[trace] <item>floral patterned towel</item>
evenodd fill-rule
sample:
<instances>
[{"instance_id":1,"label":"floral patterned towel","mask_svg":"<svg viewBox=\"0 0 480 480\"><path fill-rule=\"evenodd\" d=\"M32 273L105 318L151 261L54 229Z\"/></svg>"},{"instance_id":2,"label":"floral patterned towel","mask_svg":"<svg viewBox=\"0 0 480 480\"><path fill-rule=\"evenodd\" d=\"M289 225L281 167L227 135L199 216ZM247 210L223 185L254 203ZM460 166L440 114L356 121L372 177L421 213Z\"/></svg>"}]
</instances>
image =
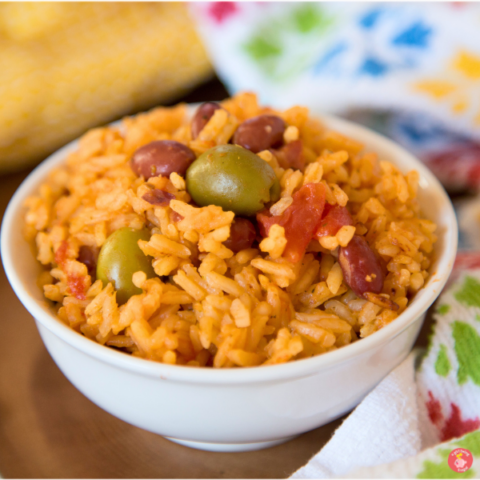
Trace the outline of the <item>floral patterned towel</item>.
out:
<instances>
[{"instance_id":1,"label":"floral patterned towel","mask_svg":"<svg viewBox=\"0 0 480 480\"><path fill-rule=\"evenodd\" d=\"M313 112L328 112L353 118L383 132L405 146L427 163L451 191L480 187L480 4L474 2L416 3L273 2L208 2L191 4L191 10L207 50L218 74L232 94L242 90L255 90L262 102L280 108L298 104L308 105Z\"/></svg>"},{"instance_id":2,"label":"floral patterned towel","mask_svg":"<svg viewBox=\"0 0 480 480\"><path fill-rule=\"evenodd\" d=\"M328 478L346 476L353 478L480 478L480 270L467 270L462 272L441 296L437 303L434 316L435 322L426 352L414 352L370 393L335 433L330 441L309 463L294 474L292 478ZM461 263L464 267L469 260L463 258ZM419 365L415 372L414 361Z\"/></svg>"}]
</instances>

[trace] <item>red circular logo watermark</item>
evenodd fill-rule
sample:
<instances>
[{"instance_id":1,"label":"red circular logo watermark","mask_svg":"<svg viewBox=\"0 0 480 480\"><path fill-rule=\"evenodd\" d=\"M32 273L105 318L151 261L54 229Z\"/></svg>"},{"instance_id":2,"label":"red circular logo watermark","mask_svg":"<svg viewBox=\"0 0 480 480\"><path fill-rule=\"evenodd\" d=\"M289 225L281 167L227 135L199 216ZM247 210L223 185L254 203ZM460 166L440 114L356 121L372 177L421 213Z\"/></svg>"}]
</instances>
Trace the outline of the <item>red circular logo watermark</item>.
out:
<instances>
[{"instance_id":1,"label":"red circular logo watermark","mask_svg":"<svg viewBox=\"0 0 480 480\"><path fill-rule=\"evenodd\" d=\"M462 473L468 471L471 467L473 463L473 457L470 451L466 449L460 448L455 448L449 455L448 460L448 464L450 468L454 471L458 473Z\"/></svg>"}]
</instances>

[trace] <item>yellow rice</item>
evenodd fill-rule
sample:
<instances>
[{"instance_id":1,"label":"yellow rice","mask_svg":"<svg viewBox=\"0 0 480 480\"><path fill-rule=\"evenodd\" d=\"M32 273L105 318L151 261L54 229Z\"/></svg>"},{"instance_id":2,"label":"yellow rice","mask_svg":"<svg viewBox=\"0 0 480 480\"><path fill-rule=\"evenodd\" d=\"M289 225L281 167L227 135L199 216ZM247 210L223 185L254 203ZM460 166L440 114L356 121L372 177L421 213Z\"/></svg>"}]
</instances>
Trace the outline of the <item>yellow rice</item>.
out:
<instances>
[{"instance_id":1,"label":"yellow rice","mask_svg":"<svg viewBox=\"0 0 480 480\"><path fill-rule=\"evenodd\" d=\"M37 280L62 321L90 339L138 357L171 364L220 368L276 364L328 352L366 337L395 320L428 278L436 224L421 218L416 197L418 174L414 170L403 176L395 166L364 150L361 144L326 128L308 115L308 109L296 106L280 113L259 106L255 94L243 93L221 103L225 110L217 110L197 139L192 140L186 105L158 109L124 120L121 127L96 128L82 137L79 146L27 202L25 236L36 244L38 261L46 268ZM172 139L188 145L197 156L214 146L227 143L240 122L263 113L273 113L283 118L288 126L283 137L286 143L302 139L306 170L282 169L270 151L260 152L259 156L273 167L281 186L281 199L269 208L271 213L279 216L292 203L292 196L304 183L324 183L327 203L347 206L356 226L342 228L336 235L312 240L302 261L294 265L281 256L286 244L284 228L276 224L259 246L234 253L222 243L229 237L234 214L216 206L192 207L182 176L138 178L128 165L134 150L154 140ZM111 233L122 227L150 228L151 239L138 244L149 258L158 277L148 280L143 272L134 273L133 281L144 293L131 297L126 304L118 307L114 287L89 277L86 266L76 260L81 246L99 249ZM358 298L346 284L338 260L338 246L347 246L354 234L363 235L372 249L385 261L388 270L382 296L370 300ZM176 194L169 206L157 207L141 198L154 187ZM86 291L86 299L77 299L67 278L79 279ZM64 244L66 261L58 266L55 256ZM392 311L387 300L395 302L400 309Z\"/></svg>"}]
</instances>

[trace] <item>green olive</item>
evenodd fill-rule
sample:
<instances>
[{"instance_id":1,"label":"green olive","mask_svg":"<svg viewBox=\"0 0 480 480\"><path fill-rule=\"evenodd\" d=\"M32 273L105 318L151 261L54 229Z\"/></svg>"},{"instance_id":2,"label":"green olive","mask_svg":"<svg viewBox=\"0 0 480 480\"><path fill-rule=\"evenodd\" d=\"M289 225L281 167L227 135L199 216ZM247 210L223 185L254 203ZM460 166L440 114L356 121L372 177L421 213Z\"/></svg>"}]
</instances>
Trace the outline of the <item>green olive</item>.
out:
<instances>
[{"instance_id":1,"label":"green olive","mask_svg":"<svg viewBox=\"0 0 480 480\"><path fill-rule=\"evenodd\" d=\"M267 203L277 201L280 196L280 186L272 167L258 156L250 151L235 145L220 145L205 152L194 161L188 169L186 175L186 181L187 189L193 200L198 206L216 205L227 211L233 211L236 215L251 216L263 209Z\"/></svg>"},{"instance_id":2,"label":"green olive","mask_svg":"<svg viewBox=\"0 0 480 480\"><path fill-rule=\"evenodd\" d=\"M116 298L119 305L126 303L131 296L142 293L142 290L136 287L132 281L132 277L135 272L141 271L145 272L148 278L154 277L155 273L151 264L151 260L142 252L138 245L138 240L143 240L148 241L151 233L147 230L136 230L132 228L125 227L117 230L109 236L100 251L97 266L97 279L101 280L105 287L111 281L117 293Z\"/></svg>"}]
</instances>

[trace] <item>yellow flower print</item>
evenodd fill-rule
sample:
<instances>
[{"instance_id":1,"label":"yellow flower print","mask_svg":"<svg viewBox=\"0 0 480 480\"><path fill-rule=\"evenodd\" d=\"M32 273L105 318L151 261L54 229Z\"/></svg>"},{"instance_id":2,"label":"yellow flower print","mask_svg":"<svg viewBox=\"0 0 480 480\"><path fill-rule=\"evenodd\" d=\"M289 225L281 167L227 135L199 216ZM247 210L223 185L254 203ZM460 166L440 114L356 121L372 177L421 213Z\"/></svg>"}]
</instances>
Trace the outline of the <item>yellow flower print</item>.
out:
<instances>
[{"instance_id":1,"label":"yellow flower print","mask_svg":"<svg viewBox=\"0 0 480 480\"><path fill-rule=\"evenodd\" d=\"M472 80L480 80L480 57L470 54L467 52L460 52L455 58L452 65L454 69L455 69L466 77Z\"/></svg>"},{"instance_id":2,"label":"yellow flower print","mask_svg":"<svg viewBox=\"0 0 480 480\"><path fill-rule=\"evenodd\" d=\"M451 111L455 114L460 114L473 108L478 109L478 113L474 117L474 123L480 125L480 107L474 99L478 99L478 92L480 88L480 56L474 54L463 50L457 53L452 59L448 68L443 72L439 72L436 78L418 81L413 84L413 89L428 96L438 102L449 102Z\"/></svg>"}]
</instances>

